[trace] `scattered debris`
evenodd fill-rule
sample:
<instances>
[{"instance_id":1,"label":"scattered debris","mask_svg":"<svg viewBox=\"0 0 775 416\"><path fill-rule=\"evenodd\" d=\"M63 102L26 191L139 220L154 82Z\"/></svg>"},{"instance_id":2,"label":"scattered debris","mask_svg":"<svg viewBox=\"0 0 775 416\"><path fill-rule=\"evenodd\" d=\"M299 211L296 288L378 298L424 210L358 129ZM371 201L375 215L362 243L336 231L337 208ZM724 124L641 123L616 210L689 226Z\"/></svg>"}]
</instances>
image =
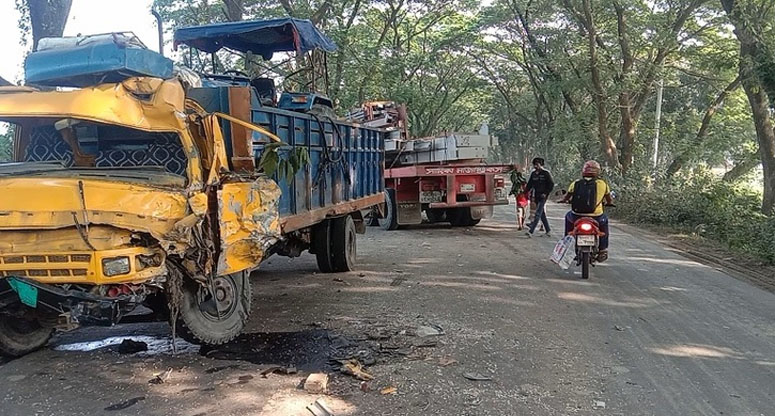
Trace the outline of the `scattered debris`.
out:
<instances>
[{"instance_id":1,"label":"scattered debris","mask_svg":"<svg viewBox=\"0 0 775 416\"><path fill-rule=\"evenodd\" d=\"M170 366L166 371L155 373L154 374L153 378L148 381L151 384L164 384L171 374L173 370Z\"/></svg>"},{"instance_id":2,"label":"scattered debris","mask_svg":"<svg viewBox=\"0 0 775 416\"><path fill-rule=\"evenodd\" d=\"M313 394L322 394L327 392L328 379L328 375L324 373L311 373L307 378L304 383L303 387L306 392Z\"/></svg>"},{"instance_id":3,"label":"scattered debris","mask_svg":"<svg viewBox=\"0 0 775 416\"><path fill-rule=\"evenodd\" d=\"M333 411L329 409L321 399L317 399L313 404L307 406L307 410L314 416L334 416Z\"/></svg>"},{"instance_id":4,"label":"scattered debris","mask_svg":"<svg viewBox=\"0 0 775 416\"><path fill-rule=\"evenodd\" d=\"M146 399L143 395L139 397L136 397L119 403L113 404L103 409L106 411L114 411L123 410L128 408Z\"/></svg>"},{"instance_id":5,"label":"scattered debris","mask_svg":"<svg viewBox=\"0 0 775 416\"><path fill-rule=\"evenodd\" d=\"M445 333L442 327L438 325L432 325L430 326L421 326L417 328L414 332L416 336L422 337L437 336L444 335Z\"/></svg>"},{"instance_id":6,"label":"scattered debris","mask_svg":"<svg viewBox=\"0 0 775 416\"><path fill-rule=\"evenodd\" d=\"M5 378L11 383L18 382L24 380L27 376L25 375L12 375Z\"/></svg>"},{"instance_id":7,"label":"scattered debris","mask_svg":"<svg viewBox=\"0 0 775 416\"><path fill-rule=\"evenodd\" d=\"M119 354L132 354L148 350L148 345L146 342L131 340L133 339L124 339L118 346L117 350Z\"/></svg>"},{"instance_id":8,"label":"scattered debris","mask_svg":"<svg viewBox=\"0 0 775 416\"><path fill-rule=\"evenodd\" d=\"M605 401L603 401L595 400L593 403L593 409L604 409L606 408L606 404Z\"/></svg>"},{"instance_id":9,"label":"scattered debris","mask_svg":"<svg viewBox=\"0 0 775 416\"><path fill-rule=\"evenodd\" d=\"M268 378L268 375L273 373L286 375L290 375L298 373L296 367L290 366L291 367L276 366L272 366L261 371L260 374L263 378Z\"/></svg>"},{"instance_id":10,"label":"scattered debris","mask_svg":"<svg viewBox=\"0 0 775 416\"><path fill-rule=\"evenodd\" d=\"M345 374L350 375L360 380L365 381L369 381L374 379L374 377L363 370L361 363L356 360L348 360L343 362L340 371Z\"/></svg>"},{"instance_id":11,"label":"scattered debris","mask_svg":"<svg viewBox=\"0 0 775 416\"><path fill-rule=\"evenodd\" d=\"M439 359L439 365L443 367L446 367L458 363L458 361L450 357L443 357Z\"/></svg>"},{"instance_id":12,"label":"scattered debris","mask_svg":"<svg viewBox=\"0 0 775 416\"><path fill-rule=\"evenodd\" d=\"M623 327L616 325L614 327L615 330L620 331L624 331L627 330Z\"/></svg>"},{"instance_id":13,"label":"scattered debris","mask_svg":"<svg viewBox=\"0 0 775 416\"><path fill-rule=\"evenodd\" d=\"M347 286L348 286L352 285L348 282L347 282L341 278L334 278L333 281L336 282L341 283Z\"/></svg>"},{"instance_id":14,"label":"scattered debris","mask_svg":"<svg viewBox=\"0 0 775 416\"><path fill-rule=\"evenodd\" d=\"M364 273L359 273L358 276L360 277L364 277L367 275Z\"/></svg>"},{"instance_id":15,"label":"scattered debris","mask_svg":"<svg viewBox=\"0 0 775 416\"><path fill-rule=\"evenodd\" d=\"M380 394L385 395L393 395L397 393L397 388L394 386L388 386L390 387L386 387L380 390Z\"/></svg>"},{"instance_id":16,"label":"scattered debris","mask_svg":"<svg viewBox=\"0 0 775 416\"><path fill-rule=\"evenodd\" d=\"M360 390L367 393L371 391L371 389L369 383L366 381L362 381L360 384Z\"/></svg>"},{"instance_id":17,"label":"scattered debris","mask_svg":"<svg viewBox=\"0 0 775 416\"><path fill-rule=\"evenodd\" d=\"M245 374L247 375L237 377L237 384L246 384L251 380L253 380L253 376L249 375L251 374Z\"/></svg>"},{"instance_id":18,"label":"scattered debris","mask_svg":"<svg viewBox=\"0 0 775 416\"><path fill-rule=\"evenodd\" d=\"M469 380L474 381L491 381L492 377L478 373L470 372L465 372L467 373L463 373L463 377Z\"/></svg>"}]
</instances>

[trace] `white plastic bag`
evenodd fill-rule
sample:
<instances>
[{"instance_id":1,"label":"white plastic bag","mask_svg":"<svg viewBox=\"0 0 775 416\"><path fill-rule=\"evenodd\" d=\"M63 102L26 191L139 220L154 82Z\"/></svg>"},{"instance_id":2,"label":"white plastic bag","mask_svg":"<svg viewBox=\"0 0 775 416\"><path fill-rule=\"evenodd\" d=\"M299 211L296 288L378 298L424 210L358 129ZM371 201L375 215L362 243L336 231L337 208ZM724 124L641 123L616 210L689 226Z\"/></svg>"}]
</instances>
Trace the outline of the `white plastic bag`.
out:
<instances>
[{"instance_id":1,"label":"white plastic bag","mask_svg":"<svg viewBox=\"0 0 775 416\"><path fill-rule=\"evenodd\" d=\"M551 257L551 261L559 265L563 269L568 269L572 263L575 255L575 241L574 237L569 235L557 242Z\"/></svg>"}]
</instances>

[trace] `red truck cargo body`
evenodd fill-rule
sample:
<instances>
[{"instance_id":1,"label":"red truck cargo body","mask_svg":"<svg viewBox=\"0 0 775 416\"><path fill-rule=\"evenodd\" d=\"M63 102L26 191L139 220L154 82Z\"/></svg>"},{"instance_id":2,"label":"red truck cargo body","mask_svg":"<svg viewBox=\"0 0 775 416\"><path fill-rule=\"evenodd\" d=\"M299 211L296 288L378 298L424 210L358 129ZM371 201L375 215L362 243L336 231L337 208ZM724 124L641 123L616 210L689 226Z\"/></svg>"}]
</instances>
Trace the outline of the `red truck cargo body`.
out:
<instances>
[{"instance_id":1,"label":"red truck cargo body","mask_svg":"<svg viewBox=\"0 0 775 416\"><path fill-rule=\"evenodd\" d=\"M422 222L422 212L425 212L428 221L433 222L448 221L454 225L465 226L475 225L480 219L491 216L493 205L508 205L508 198L504 177L511 167L507 165L460 164L450 164L416 165L390 168L385 170L385 185L387 192L387 209L386 219L388 223L393 222L397 225L418 224ZM391 209L394 209L395 221L390 221Z\"/></svg>"}]
</instances>

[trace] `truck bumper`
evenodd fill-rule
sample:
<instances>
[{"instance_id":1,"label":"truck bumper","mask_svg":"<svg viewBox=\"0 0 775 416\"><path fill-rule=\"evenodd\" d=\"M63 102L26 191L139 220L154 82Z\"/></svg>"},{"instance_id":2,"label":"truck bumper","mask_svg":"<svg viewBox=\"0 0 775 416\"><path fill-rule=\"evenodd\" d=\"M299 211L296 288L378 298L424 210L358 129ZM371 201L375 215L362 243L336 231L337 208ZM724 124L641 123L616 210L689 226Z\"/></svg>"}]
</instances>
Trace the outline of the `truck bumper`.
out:
<instances>
[{"instance_id":1,"label":"truck bumper","mask_svg":"<svg viewBox=\"0 0 775 416\"><path fill-rule=\"evenodd\" d=\"M117 324L123 316L130 312L145 299L144 295L126 295L110 298L76 290L66 290L59 287L43 283L24 277L7 277L0 280L0 308L6 308L20 303L28 307L41 310L41 312L68 316L71 322L83 325L111 326Z\"/></svg>"}]
</instances>

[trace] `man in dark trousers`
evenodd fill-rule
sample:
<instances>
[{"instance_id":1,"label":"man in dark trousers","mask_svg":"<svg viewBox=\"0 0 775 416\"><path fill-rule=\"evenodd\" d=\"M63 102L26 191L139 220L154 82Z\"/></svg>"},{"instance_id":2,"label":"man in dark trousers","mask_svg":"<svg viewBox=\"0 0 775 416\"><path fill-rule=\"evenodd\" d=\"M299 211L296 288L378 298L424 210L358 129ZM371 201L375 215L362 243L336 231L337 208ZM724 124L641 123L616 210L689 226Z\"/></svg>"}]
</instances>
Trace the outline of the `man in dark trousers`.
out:
<instances>
[{"instance_id":1,"label":"man in dark trousers","mask_svg":"<svg viewBox=\"0 0 775 416\"><path fill-rule=\"evenodd\" d=\"M526 235L531 238L540 220L543 225L547 236L551 236L550 231L550 226L545 213L545 206L549 195L555 186L550 172L544 168L544 159L537 157L532 162L534 169L529 178L526 188L526 192L532 192L536 205L536 209L533 220L529 225L529 229Z\"/></svg>"}]
</instances>

